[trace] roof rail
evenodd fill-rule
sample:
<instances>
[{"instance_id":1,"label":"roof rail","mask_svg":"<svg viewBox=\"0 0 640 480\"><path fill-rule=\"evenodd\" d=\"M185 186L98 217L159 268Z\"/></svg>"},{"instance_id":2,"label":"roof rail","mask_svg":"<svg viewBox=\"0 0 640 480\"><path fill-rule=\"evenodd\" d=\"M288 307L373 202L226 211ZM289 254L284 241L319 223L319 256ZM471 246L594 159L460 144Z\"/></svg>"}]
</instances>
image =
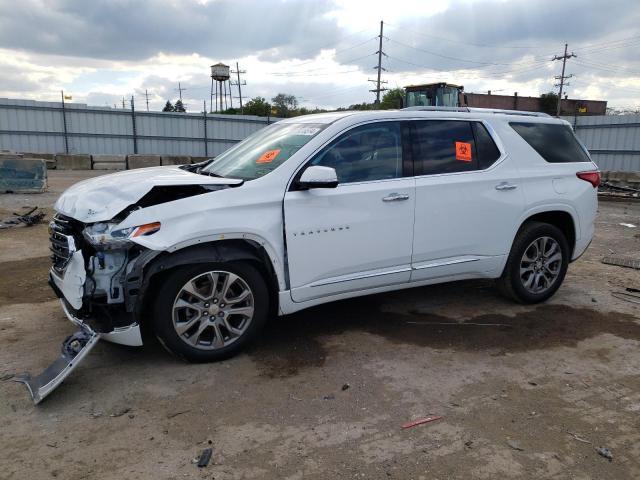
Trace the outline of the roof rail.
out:
<instances>
[{"instance_id":1,"label":"roof rail","mask_svg":"<svg viewBox=\"0 0 640 480\"><path fill-rule=\"evenodd\" d=\"M511 115L527 116L538 117L551 117L547 113L539 112L525 111L502 109L482 108L470 107L472 108L467 107L467 111L471 112L484 113L489 113Z\"/></svg>"},{"instance_id":2,"label":"roof rail","mask_svg":"<svg viewBox=\"0 0 640 480\"><path fill-rule=\"evenodd\" d=\"M467 107L457 107L435 106L416 106L412 107L406 107L401 110L418 111L441 111L462 112L468 112L471 110Z\"/></svg>"},{"instance_id":3,"label":"roof rail","mask_svg":"<svg viewBox=\"0 0 640 480\"><path fill-rule=\"evenodd\" d=\"M486 108L468 107L457 107L435 106L417 106L413 107L406 107L401 110L418 111L433 111L456 112L465 112L469 113L473 112L480 113L489 113L509 115L529 116L536 117L551 117L547 114L542 112L535 112L514 110Z\"/></svg>"}]
</instances>

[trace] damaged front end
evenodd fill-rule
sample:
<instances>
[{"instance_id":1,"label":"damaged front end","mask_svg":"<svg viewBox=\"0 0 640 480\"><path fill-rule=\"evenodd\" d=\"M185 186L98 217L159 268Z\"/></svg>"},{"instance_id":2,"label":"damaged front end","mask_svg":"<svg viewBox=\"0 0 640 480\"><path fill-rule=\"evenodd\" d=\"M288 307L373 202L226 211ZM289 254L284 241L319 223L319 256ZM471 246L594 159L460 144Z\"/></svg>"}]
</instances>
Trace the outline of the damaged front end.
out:
<instances>
[{"instance_id":1,"label":"damaged front end","mask_svg":"<svg viewBox=\"0 0 640 480\"><path fill-rule=\"evenodd\" d=\"M36 405L64 380L97 342L101 338L112 342L130 346L142 346L142 340L138 318L134 312L140 276L136 268L136 260L142 257L146 259L159 253L148 250L132 241L134 237L151 235L161 229L159 222L119 230L115 222L86 225L72 218L58 213L49 224L51 257L53 264L49 274L49 283L60 300L63 309L69 320L78 326L79 330L63 342L61 356L39 375L34 377L27 373L15 379L26 384ZM126 285L131 287L128 291Z\"/></svg>"}]
</instances>

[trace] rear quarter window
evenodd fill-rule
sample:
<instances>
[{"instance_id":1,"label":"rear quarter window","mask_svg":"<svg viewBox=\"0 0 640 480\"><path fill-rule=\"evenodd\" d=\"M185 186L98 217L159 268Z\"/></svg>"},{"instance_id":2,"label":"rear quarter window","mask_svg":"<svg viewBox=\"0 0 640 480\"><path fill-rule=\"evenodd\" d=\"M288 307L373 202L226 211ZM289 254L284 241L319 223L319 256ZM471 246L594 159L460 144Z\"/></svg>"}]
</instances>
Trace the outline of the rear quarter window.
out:
<instances>
[{"instance_id":1,"label":"rear quarter window","mask_svg":"<svg viewBox=\"0 0 640 480\"><path fill-rule=\"evenodd\" d=\"M573 132L570 127L564 124L531 123L525 122L510 122L510 126L547 162L552 163L589 162L591 161L575 137Z\"/></svg>"}]
</instances>

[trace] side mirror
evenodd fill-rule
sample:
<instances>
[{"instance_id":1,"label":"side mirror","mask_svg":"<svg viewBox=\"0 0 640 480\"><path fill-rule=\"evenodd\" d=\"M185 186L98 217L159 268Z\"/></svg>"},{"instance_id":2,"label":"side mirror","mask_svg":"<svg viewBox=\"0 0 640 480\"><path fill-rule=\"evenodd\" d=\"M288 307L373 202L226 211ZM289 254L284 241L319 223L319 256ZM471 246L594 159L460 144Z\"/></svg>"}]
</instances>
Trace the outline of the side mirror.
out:
<instances>
[{"instance_id":1,"label":"side mirror","mask_svg":"<svg viewBox=\"0 0 640 480\"><path fill-rule=\"evenodd\" d=\"M338 184L337 174L334 168L323 166L310 166L304 170L298 182L298 186L303 189L320 188L335 188Z\"/></svg>"}]
</instances>

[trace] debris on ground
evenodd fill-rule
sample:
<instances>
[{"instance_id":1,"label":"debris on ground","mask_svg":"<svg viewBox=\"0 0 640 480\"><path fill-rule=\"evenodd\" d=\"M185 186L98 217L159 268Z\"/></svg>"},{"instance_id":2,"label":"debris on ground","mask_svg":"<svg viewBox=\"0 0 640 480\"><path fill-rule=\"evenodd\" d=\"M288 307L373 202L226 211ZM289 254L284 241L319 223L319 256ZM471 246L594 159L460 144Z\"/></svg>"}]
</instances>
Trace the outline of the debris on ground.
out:
<instances>
[{"instance_id":1,"label":"debris on ground","mask_svg":"<svg viewBox=\"0 0 640 480\"><path fill-rule=\"evenodd\" d=\"M13 212L12 217L0 220L0 229L10 228L15 226L22 225L29 227L39 223L44 219L45 213L41 211L36 213L39 207L24 207L31 209L27 212L22 214Z\"/></svg>"},{"instance_id":2,"label":"debris on ground","mask_svg":"<svg viewBox=\"0 0 640 480\"><path fill-rule=\"evenodd\" d=\"M598 189L598 195L601 196L611 197L632 198L636 198L640 197L640 189L633 188L628 186L614 185L610 183L606 182L602 182Z\"/></svg>"},{"instance_id":3,"label":"debris on ground","mask_svg":"<svg viewBox=\"0 0 640 480\"><path fill-rule=\"evenodd\" d=\"M520 442L514 441L516 440L507 439L506 444L512 449L518 451L524 451L524 448L521 447L519 443Z\"/></svg>"},{"instance_id":4,"label":"debris on ground","mask_svg":"<svg viewBox=\"0 0 640 480\"><path fill-rule=\"evenodd\" d=\"M404 429L410 428L416 426L423 424L432 422L444 418L441 416L435 416L431 415L426 417L409 422L402 424L401 428Z\"/></svg>"},{"instance_id":5,"label":"debris on ground","mask_svg":"<svg viewBox=\"0 0 640 480\"><path fill-rule=\"evenodd\" d=\"M613 256L606 256L600 261L604 264L613 265L630 268L636 269L640 269L640 260L635 260L627 257Z\"/></svg>"},{"instance_id":6,"label":"debris on ground","mask_svg":"<svg viewBox=\"0 0 640 480\"><path fill-rule=\"evenodd\" d=\"M629 223L625 223L623 222L618 224L621 226L624 226L630 228L636 228L636 225Z\"/></svg>"},{"instance_id":7,"label":"debris on ground","mask_svg":"<svg viewBox=\"0 0 640 480\"><path fill-rule=\"evenodd\" d=\"M324 396L323 399L326 400L331 400L335 399L335 396L332 394L331 394Z\"/></svg>"},{"instance_id":8,"label":"debris on ground","mask_svg":"<svg viewBox=\"0 0 640 480\"><path fill-rule=\"evenodd\" d=\"M596 452L603 457L607 459L611 462L613 460L613 456L611 451L608 448L604 447L598 447L597 449L596 447Z\"/></svg>"},{"instance_id":9,"label":"debris on ground","mask_svg":"<svg viewBox=\"0 0 640 480\"><path fill-rule=\"evenodd\" d=\"M417 325L427 325L450 326L486 326L507 327L511 327L512 325L500 323L485 323L463 322L429 322L411 321L407 321L406 324Z\"/></svg>"},{"instance_id":10,"label":"debris on ground","mask_svg":"<svg viewBox=\"0 0 640 480\"><path fill-rule=\"evenodd\" d=\"M630 293L622 292L612 292L611 295L615 298L619 298L617 299L628 301L628 302L640 304L640 295Z\"/></svg>"},{"instance_id":11,"label":"debris on ground","mask_svg":"<svg viewBox=\"0 0 640 480\"><path fill-rule=\"evenodd\" d=\"M568 434L574 438L576 440L582 443L591 444L593 443L586 439L585 439L574 433L567 431L567 435Z\"/></svg>"},{"instance_id":12,"label":"debris on ground","mask_svg":"<svg viewBox=\"0 0 640 480\"><path fill-rule=\"evenodd\" d=\"M348 383L344 383L346 384L343 384L341 390L344 391L350 388L350 385Z\"/></svg>"},{"instance_id":13,"label":"debris on ground","mask_svg":"<svg viewBox=\"0 0 640 480\"><path fill-rule=\"evenodd\" d=\"M209 463L211 459L212 455L212 448L205 448L202 452L197 463L198 468L203 468L207 466Z\"/></svg>"},{"instance_id":14,"label":"debris on ground","mask_svg":"<svg viewBox=\"0 0 640 480\"><path fill-rule=\"evenodd\" d=\"M127 407L124 407L117 410L110 414L110 417L119 417L124 415L128 413L131 409Z\"/></svg>"},{"instance_id":15,"label":"debris on ground","mask_svg":"<svg viewBox=\"0 0 640 480\"><path fill-rule=\"evenodd\" d=\"M167 419L171 419L177 416L187 413L191 412L191 409L187 409L187 410L178 411L170 413L169 412L166 416Z\"/></svg>"}]
</instances>

